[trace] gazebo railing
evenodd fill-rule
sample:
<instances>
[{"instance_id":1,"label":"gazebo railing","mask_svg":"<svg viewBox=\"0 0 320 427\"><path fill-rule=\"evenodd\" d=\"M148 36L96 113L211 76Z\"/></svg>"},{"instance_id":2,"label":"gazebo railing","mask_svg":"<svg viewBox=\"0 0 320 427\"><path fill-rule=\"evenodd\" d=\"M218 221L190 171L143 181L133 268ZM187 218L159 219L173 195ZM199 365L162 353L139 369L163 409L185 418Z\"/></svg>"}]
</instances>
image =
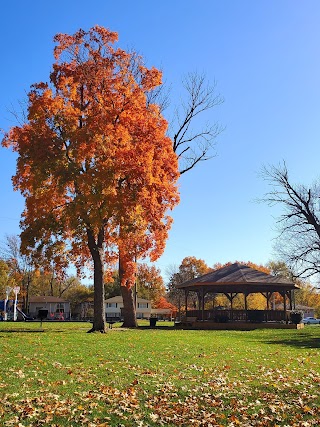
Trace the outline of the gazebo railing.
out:
<instances>
[{"instance_id":1,"label":"gazebo railing","mask_svg":"<svg viewBox=\"0 0 320 427\"><path fill-rule=\"evenodd\" d=\"M212 309L208 310L188 310L188 316L197 318L197 320L202 320L202 314L204 321L220 322L233 321L242 321L261 322L265 322L276 321L274 322L287 321L288 319L288 313L281 310L229 310L231 309L217 310Z\"/></svg>"}]
</instances>

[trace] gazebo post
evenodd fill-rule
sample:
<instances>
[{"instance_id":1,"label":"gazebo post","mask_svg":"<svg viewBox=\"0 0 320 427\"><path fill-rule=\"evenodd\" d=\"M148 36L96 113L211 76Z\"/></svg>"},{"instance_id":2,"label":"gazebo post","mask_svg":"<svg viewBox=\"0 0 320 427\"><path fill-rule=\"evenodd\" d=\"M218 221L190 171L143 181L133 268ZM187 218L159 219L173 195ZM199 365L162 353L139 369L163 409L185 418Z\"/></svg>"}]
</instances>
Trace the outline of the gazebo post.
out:
<instances>
[{"instance_id":1,"label":"gazebo post","mask_svg":"<svg viewBox=\"0 0 320 427\"><path fill-rule=\"evenodd\" d=\"M232 293L229 295L231 296L230 303L230 310L231 308L230 313L231 321L233 321L233 298L234 298Z\"/></svg>"},{"instance_id":2,"label":"gazebo post","mask_svg":"<svg viewBox=\"0 0 320 427\"><path fill-rule=\"evenodd\" d=\"M233 322L233 302L234 298L239 294L237 293L232 293L231 291L230 296L230 306L231 310L230 311L231 319Z\"/></svg>"},{"instance_id":3,"label":"gazebo post","mask_svg":"<svg viewBox=\"0 0 320 427\"><path fill-rule=\"evenodd\" d=\"M293 303L293 309L296 309L295 297L295 293L294 290L291 290L292 299Z\"/></svg>"},{"instance_id":4,"label":"gazebo post","mask_svg":"<svg viewBox=\"0 0 320 427\"><path fill-rule=\"evenodd\" d=\"M270 304L269 305L270 296L270 292L267 292L266 295L267 310L269 310Z\"/></svg>"},{"instance_id":5,"label":"gazebo post","mask_svg":"<svg viewBox=\"0 0 320 427\"><path fill-rule=\"evenodd\" d=\"M293 308L292 299L292 291L288 291L287 290L288 294L289 301L290 307L291 312Z\"/></svg>"},{"instance_id":6,"label":"gazebo post","mask_svg":"<svg viewBox=\"0 0 320 427\"><path fill-rule=\"evenodd\" d=\"M201 298L202 308L201 306L202 312L202 323L204 320L204 287L202 287L201 290Z\"/></svg>"},{"instance_id":7,"label":"gazebo post","mask_svg":"<svg viewBox=\"0 0 320 427\"><path fill-rule=\"evenodd\" d=\"M244 297L245 311L246 321L248 321L248 314L247 310L248 312L247 299L247 294L248 293L244 292Z\"/></svg>"},{"instance_id":8,"label":"gazebo post","mask_svg":"<svg viewBox=\"0 0 320 427\"><path fill-rule=\"evenodd\" d=\"M284 313L284 317L286 322L287 322L287 318L286 311L287 311L286 306L286 292L283 292L283 297Z\"/></svg>"},{"instance_id":9,"label":"gazebo post","mask_svg":"<svg viewBox=\"0 0 320 427\"><path fill-rule=\"evenodd\" d=\"M197 299L196 310L199 311L201 310L201 291L198 290L194 293L196 293Z\"/></svg>"},{"instance_id":10,"label":"gazebo post","mask_svg":"<svg viewBox=\"0 0 320 427\"><path fill-rule=\"evenodd\" d=\"M188 306L188 295L189 291L187 290L185 290L185 316L187 317L188 312L187 314L188 308L187 308Z\"/></svg>"},{"instance_id":11,"label":"gazebo post","mask_svg":"<svg viewBox=\"0 0 320 427\"><path fill-rule=\"evenodd\" d=\"M199 313L201 310L201 319L203 322L204 318L204 287L201 287L199 291L196 292L197 296L198 304L198 309Z\"/></svg>"}]
</instances>

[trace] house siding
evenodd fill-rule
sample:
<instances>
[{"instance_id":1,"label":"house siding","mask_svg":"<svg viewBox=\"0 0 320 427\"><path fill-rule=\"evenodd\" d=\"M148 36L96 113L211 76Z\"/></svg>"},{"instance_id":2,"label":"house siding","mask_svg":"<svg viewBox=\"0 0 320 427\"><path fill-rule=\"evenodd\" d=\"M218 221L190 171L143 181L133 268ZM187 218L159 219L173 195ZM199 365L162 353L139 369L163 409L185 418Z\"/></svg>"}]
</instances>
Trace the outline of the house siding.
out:
<instances>
[{"instance_id":1,"label":"house siding","mask_svg":"<svg viewBox=\"0 0 320 427\"><path fill-rule=\"evenodd\" d=\"M122 318L123 300L121 296L118 296L107 299L105 302L106 318ZM137 298L137 304L136 315L137 319L149 319L151 314L151 301L140 298Z\"/></svg>"},{"instance_id":2,"label":"house siding","mask_svg":"<svg viewBox=\"0 0 320 427\"><path fill-rule=\"evenodd\" d=\"M70 303L67 301L61 299L57 299L56 301L51 298L46 299L44 296L41 301L40 297L34 299L30 298L28 308L28 312L29 316L36 318L38 317L38 313L40 309L48 310L47 320L70 320L71 316L70 307Z\"/></svg>"}]
</instances>

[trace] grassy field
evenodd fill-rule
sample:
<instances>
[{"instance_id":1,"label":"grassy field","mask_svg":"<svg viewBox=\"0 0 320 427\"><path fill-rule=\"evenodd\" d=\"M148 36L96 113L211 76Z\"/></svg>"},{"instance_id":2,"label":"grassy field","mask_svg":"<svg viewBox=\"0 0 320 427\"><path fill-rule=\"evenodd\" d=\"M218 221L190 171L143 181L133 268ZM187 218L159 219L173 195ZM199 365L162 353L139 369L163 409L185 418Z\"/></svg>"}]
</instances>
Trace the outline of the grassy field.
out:
<instances>
[{"instance_id":1,"label":"grassy field","mask_svg":"<svg viewBox=\"0 0 320 427\"><path fill-rule=\"evenodd\" d=\"M126 426L134 427L161 426L306 426L320 425L320 327L316 325L300 330L213 331L187 331L170 328L129 330L115 329L106 334L85 334L91 324L77 323L43 323L44 332L37 332L40 323L10 323L0 322L0 335L1 368L0 373L0 426L87 426L91 427Z\"/></svg>"}]
</instances>

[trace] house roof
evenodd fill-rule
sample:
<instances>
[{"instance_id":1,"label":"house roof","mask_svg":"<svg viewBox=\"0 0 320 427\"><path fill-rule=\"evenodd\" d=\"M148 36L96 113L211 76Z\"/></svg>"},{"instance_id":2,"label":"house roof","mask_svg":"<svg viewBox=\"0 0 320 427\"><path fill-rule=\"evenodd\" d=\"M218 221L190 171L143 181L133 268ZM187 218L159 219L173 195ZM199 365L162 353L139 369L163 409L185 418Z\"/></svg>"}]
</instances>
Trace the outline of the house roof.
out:
<instances>
[{"instance_id":1,"label":"house roof","mask_svg":"<svg viewBox=\"0 0 320 427\"><path fill-rule=\"evenodd\" d=\"M171 314L172 312L172 310L168 308L160 308L162 309L155 308L157 309L153 308L151 310L151 314Z\"/></svg>"},{"instance_id":2,"label":"house roof","mask_svg":"<svg viewBox=\"0 0 320 427\"><path fill-rule=\"evenodd\" d=\"M31 296L33 297L29 297L29 303L57 303L68 302L68 301L62 298L60 298L52 296Z\"/></svg>"},{"instance_id":3,"label":"house roof","mask_svg":"<svg viewBox=\"0 0 320 427\"><path fill-rule=\"evenodd\" d=\"M295 305L296 309L305 310L315 310L315 307L308 306L297 304Z\"/></svg>"},{"instance_id":4,"label":"house roof","mask_svg":"<svg viewBox=\"0 0 320 427\"><path fill-rule=\"evenodd\" d=\"M272 292L285 290L299 289L299 287L286 278L270 275L243 264L235 263L233 264L219 269L178 285L177 288L194 291L197 291L203 289L207 292L227 293L232 292L244 293L257 292Z\"/></svg>"},{"instance_id":5,"label":"house roof","mask_svg":"<svg viewBox=\"0 0 320 427\"><path fill-rule=\"evenodd\" d=\"M115 296L110 298L109 298L104 301L107 303L123 303L123 299L122 296ZM143 302L150 303L150 300L145 299L138 297L137 298L137 302Z\"/></svg>"}]
</instances>

